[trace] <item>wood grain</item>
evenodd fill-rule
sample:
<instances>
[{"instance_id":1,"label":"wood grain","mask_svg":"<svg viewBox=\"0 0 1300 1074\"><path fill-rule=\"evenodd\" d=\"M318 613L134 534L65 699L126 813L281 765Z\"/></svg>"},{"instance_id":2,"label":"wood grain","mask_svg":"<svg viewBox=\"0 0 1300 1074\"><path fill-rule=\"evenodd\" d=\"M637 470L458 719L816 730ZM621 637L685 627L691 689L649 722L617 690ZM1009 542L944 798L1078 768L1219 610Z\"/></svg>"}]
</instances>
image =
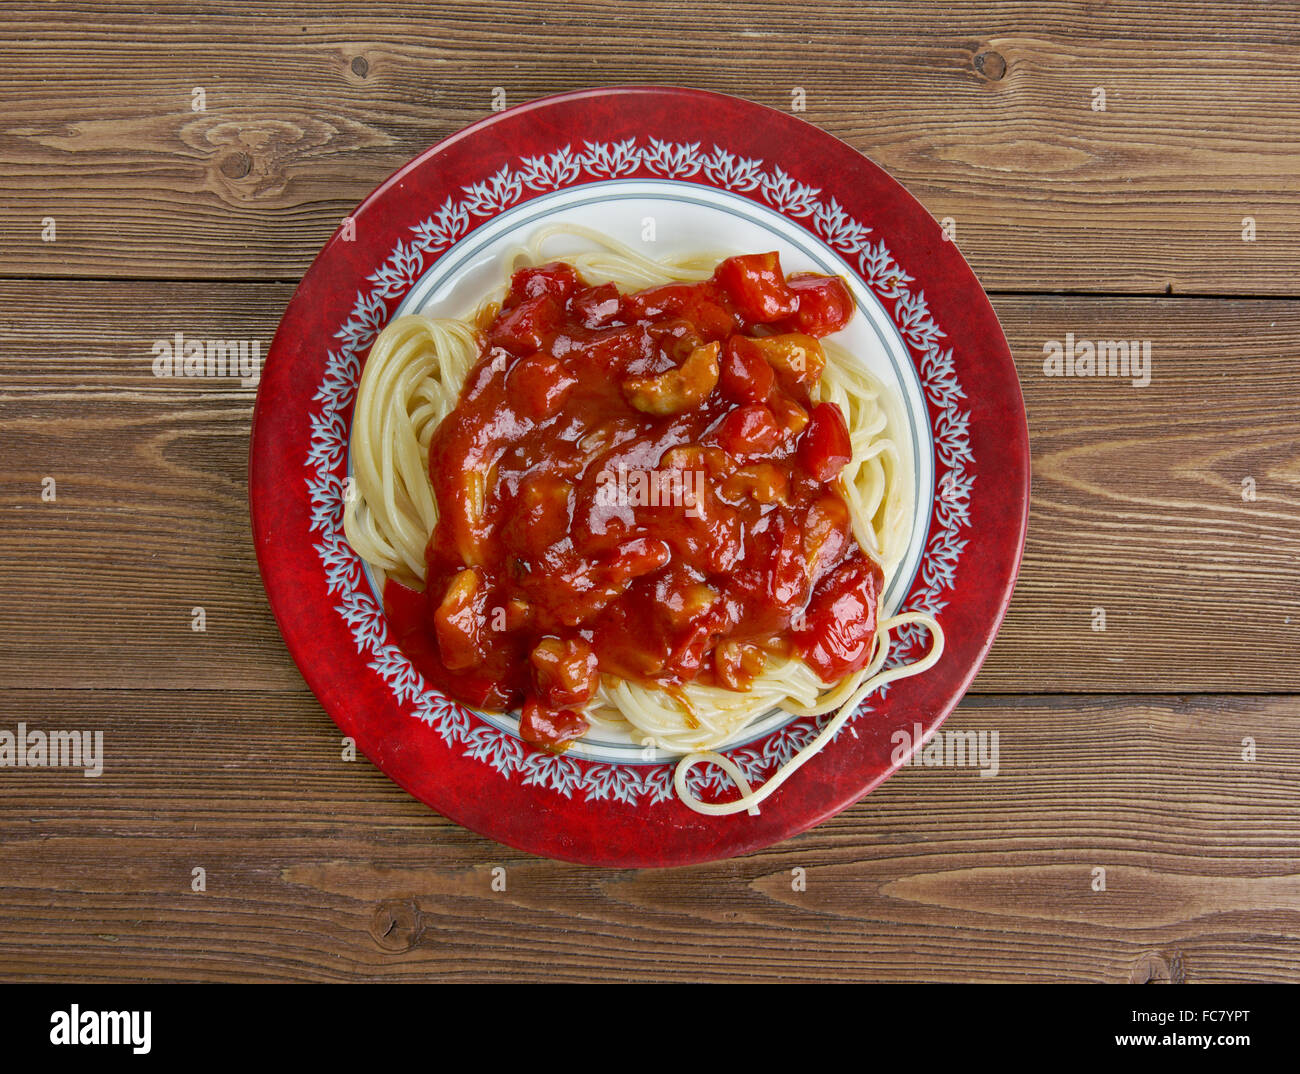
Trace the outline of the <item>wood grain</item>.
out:
<instances>
[{"instance_id":1,"label":"wood grain","mask_svg":"<svg viewBox=\"0 0 1300 1074\"><path fill-rule=\"evenodd\" d=\"M421 806L364 761L342 762L337 732L308 693L20 690L0 692L5 724L104 730L105 768L97 780L66 769L7 771L1 781L0 964L8 978L194 980L903 980L1128 981L1154 955L1190 980L1296 980L1300 922L1300 825L1293 794L1300 767L1300 709L1295 698L967 698L947 726L999 734L999 774L984 779L975 768L907 768L836 819L776 847L727 862L658 872L581 868L526 856L465 831ZM190 890L194 868L206 870L206 892ZM493 868L505 868L506 891L492 891ZM1256 739L1256 760L1242 761L1245 736ZM793 890L795 868L806 870L806 891ZM1096 868L1105 869L1105 891L1094 890Z\"/></svg>"},{"instance_id":2,"label":"wood grain","mask_svg":"<svg viewBox=\"0 0 1300 1074\"><path fill-rule=\"evenodd\" d=\"M1277 691L1300 689L1300 414L1278 402L1300 395L1300 306L1290 303L1003 296L996 302L1018 361L1030 419L1034 487L1025 563L1010 613L976 686L979 691ZM248 531L245 472L253 392L232 380L158 380L151 375L152 341L182 331L195 338L270 340L290 289L285 285L54 282L0 282L0 447L6 459L0 553L9 575L0 610L10 684L31 686L297 689L300 679L287 658L261 589ZM1139 389L1123 378L1052 378L1043 374L1043 344L1069 332L1081 339L1151 339L1151 384ZM57 480L57 502L40 501L45 476ZM194 607L205 609L206 632L191 629ZM1243 500L1244 480L1254 480L1254 500ZM1096 630L1097 608L1105 612L1105 631Z\"/></svg>"},{"instance_id":3,"label":"wood grain","mask_svg":"<svg viewBox=\"0 0 1300 1074\"><path fill-rule=\"evenodd\" d=\"M1009 290L1296 295L1300 253L1300 59L1300 12L1266 2L1153 5L1138 2L958 5L822 3L807 11L782 3L696 5L687 34L675 3L539 2L522 5L460 1L418 13L403 5L284 5L232 19L223 5L166 5L138 14L114 5L6 6L0 13L0 174L0 274L296 280L344 215L387 175L421 150L490 113L498 87L510 105L567 89L655 80L729 92L786 110L802 88L805 118L866 153L907 186L937 218L954 218L959 242L986 287ZM42 222L56 220L56 241L42 242ZM205 112L192 111L195 86L205 92ZM1255 241L1241 238L1245 217L1255 220ZM1106 111L1093 110L1096 88L1106 91Z\"/></svg>"},{"instance_id":4,"label":"wood grain","mask_svg":"<svg viewBox=\"0 0 1300 1074\"><path fill-rule=\"evenodd\" d=\"M961 4L755 3L646 1L451 2L439 5L169 4L131 12L116 4L0 5L0 726L104 731L105 772L0 768L0 977L8 980L623 981L1300 981L1300 302L1300 11L1264 2ZM416 802L365 761L343 761L338 733L294 668L265 603L247 529L246 466L253 391L232 380L156 380L151 344L173 335L269 342L295 283L340 219L394 168L491 111L497 89L511 105L561 90L648 80L709 88L788 110L802 88L807 119L873 158L944 219L993 299L1017 360L1029 416L1034 482L1027 550L1013 605L983 671L947 726L999 734L999 769L907 767L858 805L802 836L734 861L663 871L589 869L529 857L462 829ZM1150 340L1152 379L1047 377L1043 345L1066 338Z\"/></svg>"}]
</instances>

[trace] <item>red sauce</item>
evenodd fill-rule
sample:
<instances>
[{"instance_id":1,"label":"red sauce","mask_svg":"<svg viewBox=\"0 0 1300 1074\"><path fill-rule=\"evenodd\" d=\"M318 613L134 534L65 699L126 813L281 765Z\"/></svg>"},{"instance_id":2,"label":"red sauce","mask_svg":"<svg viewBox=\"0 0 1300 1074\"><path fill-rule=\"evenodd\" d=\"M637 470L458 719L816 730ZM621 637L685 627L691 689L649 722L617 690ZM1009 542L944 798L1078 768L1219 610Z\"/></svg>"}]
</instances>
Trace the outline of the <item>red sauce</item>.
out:
<instances>
[{"instance_id":1,"label":"red sauce","mask_svg":"<svg viewBox=\"0 0 1300 1074\"><path fill-rule=\"evenodd\" d=\"M705 283L664 285L624 296L613 285L588 286L571 267L558 263L518 271L498 313L483 327L481 352L455 408L435 432L428 461L440 517L427 548L427 588L419 594L390 580L385 592L386 611L402 648L426 677L450 695L485 710L523 709L522 735L538 746L561 751L588 728L580 712L604 673L673 691L694 680L747 690L770 652L797 653L828 683L864 667L871 653L882 572L857 546L837 478L851 455L846 423L837 407L809 399L825 363L818 338L843 327L854 309L847 288L837 277L783 274L776 253L730 257Z\"/></svg>"}]
</instances>

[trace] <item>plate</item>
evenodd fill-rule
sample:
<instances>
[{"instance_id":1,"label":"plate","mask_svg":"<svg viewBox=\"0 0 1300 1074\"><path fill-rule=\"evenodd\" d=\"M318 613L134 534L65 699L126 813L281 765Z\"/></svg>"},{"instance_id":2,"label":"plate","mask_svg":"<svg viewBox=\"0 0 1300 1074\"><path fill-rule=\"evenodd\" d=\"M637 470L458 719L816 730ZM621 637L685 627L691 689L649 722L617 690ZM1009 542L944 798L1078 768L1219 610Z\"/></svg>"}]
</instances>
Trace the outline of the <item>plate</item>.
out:
<instances>
[{"instance_id":1,"label":"plate","mask_svg":"<svg viewBox=\"0 0 1300 1074\"><path fill-rule=\"evenodd\" d=\"M630 867L682 865L748 852L799 833L856 802L891 774L939 727L973 680L1007 608L1023 548L1029 492L1028 436L1021 392L1005 338L977 279L937 223L899 184L855 150L796 117L732 97L682 88L639 86L566 93L499 113L438 144L395 173L351 214L313 262L283 316L260 380L250 448L250 507L259 567L280 631L310 687L346 736L387 775L429 806L467 828L528 852L581 863ZM533 750L518 737L516 719L472 711L427 685L391 640L372 576L342 536L351 409L363 361L377 333L400 312L461 313L501 278L501 251L538 228L565 219L601 229L658 257L701 248L745 252L779 249L785 270L836 273L848 279L859 307L845 343L898 393L909 429L916 510L910 546L884 599L889 611L921 610L938 617L948 642L937 666L869 697L832 741L764 802L758 815L703 816L674 795L673 758L616 738L586 740L559 757ZM724 752L758 785L815 736L826 719L771 715ZM693 769L691 786L704 797L727 797L731 779L713 765ZM919 656L928 643L919 628L901 630L890 662Z\"/></svg>"}]
</instances>

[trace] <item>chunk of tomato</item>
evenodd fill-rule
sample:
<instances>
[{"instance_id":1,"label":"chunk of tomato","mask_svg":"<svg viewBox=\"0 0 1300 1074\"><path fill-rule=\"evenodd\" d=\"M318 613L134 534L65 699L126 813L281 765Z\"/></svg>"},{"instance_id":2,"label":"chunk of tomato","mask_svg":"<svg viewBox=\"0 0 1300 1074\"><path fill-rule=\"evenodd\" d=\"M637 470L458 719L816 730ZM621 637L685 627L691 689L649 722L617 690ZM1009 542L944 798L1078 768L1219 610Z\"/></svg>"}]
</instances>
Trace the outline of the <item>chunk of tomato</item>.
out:
<instances>
[{"instance_id":1,"label":"chunk of tomato","mask_svg":"<svg viewBox=\"0 0 1300 1074\"><path fill-rule=\"evenodd\" d=\"M557 359L548 354L539 353L517 362L509 372L507 383L507 397L517 413L535 420L540 420L554 416L561 408L570 390L577 382L577 378Z\"/></svg>"},{"instance_id":2,"label":"chunk of tomato","mask_svg":"<svg viewBox=\"0 0 1300 1074\"><path fill-rule=\"evenodd\" d=\"M845 420L838 406L832 403L822 403L814 408L798 444L798 457L805 469L816 479L823 482L833 481L852 458L851 440Z\"/></svg>"},{"instance_id":3,"label":"chunk of tomato","mask_svg":"<svg viewBox=\"0 0 1300 1074\"><path fill-rule=\"evenodd\" d=\"M720 372L720 382L723 392L729 397L742 403L763 403L774 385L774 372L761 350L751 338L741 335L733 335L726 342Z\"/></svg>"},{"instance_id":4,"label":"chunk of tomato","mask_svg":"<svg viewBox=\"0 0 1300 1074\"><path fill-rule=\"evenodd\" d=\"M800 527L783 512L775 514L772 523L772 550L769 562L770 570L769 592L773 604L779 608L793 610L808 595L809 583Z\"/></svg>"},{"instance_id":5,"label":"chunk of tomato","mask_svg":"<svg viewBox=\"0 0 1300 1074\"><path fill-rule=\"evenodd\" d=\"M543 293L525 299L502 311L493 324L487 335L488 346L499 346L516 355L525 355L544 350L561 322L563 307L561 300L552 294Z\"/></svg>"},{"instance_id":6,"label":"chunk of tomato","mask_svg":"<svg viewBox=\"0 0 1300 1074\"><path fill-rule=\"evenodd\" d=\"M801 618L792 632L797 651L825 683L833 683L865 667L871 660L877 628L877 611L883 578L880 568L872 561L861 557L848 561L826 576L815 589Z\"/></svg>"},{"instance_id":7,"label":"chunk of tomato","mask_svg":"<svg viewBox=\"0 0 1300 1074\"><path fill-rule=\"evenodd\" d=\"M520 723L520 734L523 739L533 745L556 754L564 752L572 743L586 733L590 725L582 714L570 709L553 710L545 708L533 699L529 699L523 707Z\"/></svg>"},{"instance_id":8,"label":"chunk of tomato","mask_svg":"<svg viewBox=\"0 0 1300 1074\"><path fill-rule=\"evenodd\" d=\"M854 305L851 293L842 278L812 274L794 274L787 280L787 287L797 298L797 307L790 321L791 329L818 338L825 336L844 327L852 317Z\"/></svg>"},{"instance_id":9,"label":"chunk of tomato","mask_svg":"<svg viewBox=\"0 0 1300 1074\"><path fill-rule=\"evenodd\" d=\"M564 303L579 288L580 282L573 267L563 262L554 262L540 266L523 268L514 273L509 294L504 304L507 309L525 300L549 295Z\"/></svg>"},{"instance_id":10,"label":"chunk of tomato","mask_svg":"<svg viewBox=\"0 0 1300 1074\"><path fill-rule=\"evenodd\" d=\"M776 252L729 257L718 266L714 278L731 299L744 319L750 324L767 324L795 314L798 307L798 297L787 285Z\"/></svg>"},{"instance_id":11,"label":"chunk of tomato","mask_svg":"<svg viewBox=\"0 0 1300 1074\"><path fill-rule=\"evenodd\" d=\"M622 303L622 297L614 283L607 283L602 285L579 291L569 300L569 309L589 330L607 325L619 315Z\"/></svg>"},{"instance_id":12,"label":"chunk of tomato","mask_svg":"<svg viewBox=\"0 0 1300 1074\"><path fill-rule=\"evenodd\" d=\"M741 456L770 453L784 438L785 432L777 422L771 410L761 404L755 403L742 406L734 410L723 420L718 432L720 446L731 455Z\"/></svg>"},{"instance_id":13,"label":"chunk of tomato","mask_svg":"<svg viewBox=\"0 0 1300 1074\"><path fill-rule=\"evenodd\" d=\"M633 320L663 321L667 316L679 317L690 322L705 340L721 340L737 329L736 318L720 303L708 284L672 283L648 289L623 297L624 316Z\"/></svg>"}]
</instances>

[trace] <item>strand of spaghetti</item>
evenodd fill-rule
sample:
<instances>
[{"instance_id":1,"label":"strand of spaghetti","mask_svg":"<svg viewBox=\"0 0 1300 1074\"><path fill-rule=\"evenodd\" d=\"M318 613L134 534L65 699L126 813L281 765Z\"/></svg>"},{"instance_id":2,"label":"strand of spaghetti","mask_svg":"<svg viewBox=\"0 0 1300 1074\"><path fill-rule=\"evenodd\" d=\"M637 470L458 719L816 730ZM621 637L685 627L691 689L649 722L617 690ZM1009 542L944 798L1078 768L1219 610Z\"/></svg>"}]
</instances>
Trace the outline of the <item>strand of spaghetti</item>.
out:
<instances>
[{"instance_id":1,"label":"strand of spaghetti","mask_svg":"<svg viewBox=\"0 0 1300 1074\"><path fill-rule=\"evenodd\" d=\"M869 372L855 363L845 350L829 341L823 343L826 365L819 387L822 400L838 404L849 426L853 457L841 476L841 485L859 544L879 561L888 577L905 552L909 531L907 523L912 511L910 473L906 471L898 447L886 431L897 423L889 418L882 387Z\"/></svg>"},{"instance_id":2,"label":"strand of spaghetti","mask_svg":"<svg viewBox=\"0 0 1300 1074\"><path fill-rule=\"evenodd\" d=\"M827 689L806 664L793 658L776 658L745 693L692 682L683 691L695 715L696 726L685 724L681 702L665 693L623 680L612 686L604 683L593 711L587 714L597 722L608 725L600 714L606 706L620 713L623 721L664 751L679 754L714 748L733 739L753 721L777 708L802 716L812 712ZM843 683L830 692L839 697Z\"/></svg>"},{"instance_id":3,"label":"strand of spaghetti","mask_svg":"<svg viewBox=\"0 0 1300 1074\"><path fill-rule=\"evenodd\" d=\"M758 806L832 739L864 699L886 683L921 673L934 665L941 656L944 646L944 635L937 621L927 613L909 612L881 621L877 635L877 653L871 667L878 669L887 658L892 628L910 623L922 624L932 635L932 645L927 655L914 663L871 674L813 741L802 748L761 787L754 791L744 779L736 781L741 793L740 798L724 803L708 803L692 796L686 782L690 770L700 763L712 763L721 767L735 780L738 769L730 759L719 753L703 752L688 754L679 761L674 772L674 786L683 803L698 813L716 816L730 815L743 811L756 815Z\"/></svg>"},{"instance_id":4,"label":"strand of spaghetti","mask_svg":"<svg viewBox=\"0 0 1300 1074\"><path fill-rule=\"evenodd\" d=\"M754 792L746 777L737 765L729 758L721 754L701 753L688 756L707 758L727 773L741 791L741 797L738 801L750 815L757 816L760 812L758 805L765 795ZM687 805L699 812L704 812L697 808L697 800L688 799L683 784L677 784L677 792ZM738 812L741 810L737 809L729 812Z\"/></svg>"},{"instance_id":5,"label":"strand of spaghetti","mask_svg":"<svg viewBox=\"0 0 1300 1074\"><path fill-rule=\"evenodd\" d=\"M469 366L477 353L477 341L471 327L462 321L407 315L392 322L376 339L364 369L354 411L351 445L354 465L355 495L345 504L344 532L354 549L376 568L424 580L424 549L438 515L427 470L428 446L433 430L455 404Z\"/></svg>"},{"instance_id":6,"label":"strand of spaghetti","mask_svg":"<svg viewBox=\"0 0 1300 1074\"><path fill-rule=\"evenodd\" d=\"M836 686L821 693L813 703L805 706L792 704L788 701L783 705L784 710L797 717L817 716L839 708L858 688L866 677L867 671L863 669L847 678Z\"/></svg>"},{"instance_id":7,"label":"strand of spaghetti","mask_svg":"<svg viewBox=\"0 0 1300 1074\"><path fill-rule=\"evenodd\" d=\"M544 260L542 248L546 241L558 236L577 236L604 248L600 251L571 254L561 258L584 272L592 282L652 285L675 281L697 281L707 279L716 265L715 255L696 255L675 259L654 260L645 256L633 248L597 231L578 224L568 223L541 228L531 236L527 245L521 248L535 264Z\"/></svg>"}]
</instances>

